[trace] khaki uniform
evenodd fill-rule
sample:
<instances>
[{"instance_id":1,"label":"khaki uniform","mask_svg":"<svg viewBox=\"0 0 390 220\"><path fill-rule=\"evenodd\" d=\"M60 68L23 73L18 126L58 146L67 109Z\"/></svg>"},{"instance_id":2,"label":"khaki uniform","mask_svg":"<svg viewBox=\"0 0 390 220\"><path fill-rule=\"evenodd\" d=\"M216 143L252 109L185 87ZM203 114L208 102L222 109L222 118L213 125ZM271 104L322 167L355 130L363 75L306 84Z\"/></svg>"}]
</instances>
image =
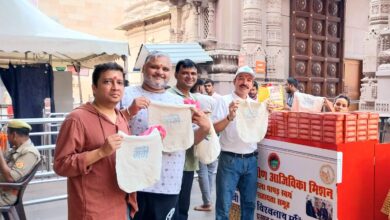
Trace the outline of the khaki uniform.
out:
<instances>
[{"instance_id":1,"label":"khaki uniform","mask_svg":"<svg viewBox=\"0 0 390 220\"><path fill-rule=\"evenodd\" d=\"M17 149L13 148L5 154L5 159L8 165L11 169L11 175L16 182L28 174L29 174L33 167L39 162L40 158L40 154L38 150L34 146L30 139L24 143ZM17 198L17 190L10 189L0 188L0 206L11 205L15 203ZM0 182L6 182L4 177L0 172Z\"/></svg>"}]
</instances>

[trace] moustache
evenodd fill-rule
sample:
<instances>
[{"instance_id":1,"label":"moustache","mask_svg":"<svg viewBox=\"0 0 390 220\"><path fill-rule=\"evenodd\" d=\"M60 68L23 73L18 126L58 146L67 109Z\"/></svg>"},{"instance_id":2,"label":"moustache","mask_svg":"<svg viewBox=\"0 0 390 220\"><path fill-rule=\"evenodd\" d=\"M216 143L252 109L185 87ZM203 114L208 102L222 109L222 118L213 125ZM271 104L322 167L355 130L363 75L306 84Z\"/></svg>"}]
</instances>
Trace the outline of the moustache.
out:
<instances>
[{"instance_id":1,"label":"moustache","mask_svg":"<svg viewBox=\"0 0 390 220\"><path fill-rule=\"evenodd\" d=\"M248 89L250 88L244 84L242 84L238 87L242 88L244 87Z\"/></svg>"}]
</instances>

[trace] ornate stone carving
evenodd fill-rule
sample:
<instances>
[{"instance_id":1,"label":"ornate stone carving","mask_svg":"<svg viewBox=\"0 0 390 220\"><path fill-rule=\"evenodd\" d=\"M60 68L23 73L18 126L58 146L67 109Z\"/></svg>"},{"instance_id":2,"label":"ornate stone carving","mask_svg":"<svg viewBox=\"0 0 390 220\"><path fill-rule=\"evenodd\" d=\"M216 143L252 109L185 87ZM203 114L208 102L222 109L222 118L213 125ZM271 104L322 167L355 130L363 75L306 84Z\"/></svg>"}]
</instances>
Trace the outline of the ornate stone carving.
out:
<instances>
[{"instance_id":1,"label":"ornate stone carving","mask_svg":"<svg viewBox=\"0 0 390 220\"><path fill-rule=\"evenodd\" d=\"M374 14L378 14L379 10L379 5L373 5L371 9L371 13Z\"/></svg>"},{"instance_id":2,"label":"ornate stone carving","mask_svg":"<svg viewBox=\"0 0 390 220\"><path fill-rule=\"evenodd\" d=\"M208 32L207 39L210 40L215 40L216 36L215 19L215 3L213 1L209 1L208 6Z\"/></svg>"},{"instance_id":3,"label":"ornate stone carving","mask_svg":"<svg viewBox=\"0 0 390 220\"><path fill-rule=\"evenodd\" d=\"M327 87L327 94L328 96L335 97L336 95L336 84L334 83L329 83Z\"/></svg>"},{"instance_id":4,"label":"ornate stone carving","mask_svg":"<svg viewBox=\"0 0 390 220\"><path fill-rule=\"evenodd\" d=\"M298 90L301 92L305 93L306 91L306 87L304 83L300 82L299 84L298 82Z\"/></svg>"},{"instance_id":5,"label":"ornate stone carving","mask_svg":"<svg viewBox=\"0 0 390 220\"><path fill-rule=\"evenodd\" d=\"M313 83L312 86L312 94L316 96L320 96L321 94L321 84L319 83Z\"/></svg>"},{"instance_id":6,"label":"ornate stone carving","mask_svg":"<svg viewBox=\"0 0 390 220\"><path fill-rule=\"evenodd\" d=\"M386 28L389 22L388 20L389 14L389 8L390 6L388 1L386 0L370 0L370 8L369 21L371 26L370 29L381 29Z\"/></svg>"},{"instance_id":7,"label":"ornate stone carving","mask_svg":"<svg viewBox=\"0 0 390 220\"><path fill-rule=\"evenodd\" d=\"M336 37L337 35L337 24L333 23L330 23L328 26L328 32L331 36Z\"/></svg>"},{"instance_id":8,"label":"ornate stone carving","mask_svg":"<svg viewBox=\"0 0 390 220\"><path fill-rule=\"evenodd\" d=\"M298 10L305 11L307 7L307 1L305 0L297 0L296 2L296 6Z\"/></svg>"},{"instance_id":9,"label":"ornate stone carving","mask_svg":"<svg viewBox=\"0 0 390 220\"><path fill-rule=\"evenodd\" d=\"M338 14L338 7L337 3L333 2L329 4L329 6L328 11L330 15L335 16Z\"/></svg>"},{"instance_id":10,"label":"ornate stone carving","mask_svg":"<svg viewBox=\"0 0 390 220\"><path fill-rule=\"evenodd\" d=\"M298 40L296 43L296 48L297 52L302 54L306 52L306 44L304 40Z\"/></svg>"},{"instance_id":11,"label":"ornate stone carving","mask_svg":"<svg viewBox=\"0 0 390 220\"><path fill-rule=\"evenodd\" d=\"M262 43L262 20L261 15L259 18L259 16L262 12L259 0L254 1L250 1L246 0L244 1L243 2L243 9L242 13L243 17L242 28L242 43L247 45L252 44L257 45Z\"/></svg>"},{"instance_id":12,"label":"ornate stone carving","mask_svg":"<svg viewBox=\"0 0 390 220\"><path fill-rule=\"evenodd\" d=\"M321 56L322 54L322 46L321 42L317 41L313 41L312 47L312 51L314 55Z\"/></svg>"},{"instance_id":13,"label":"ornate stone carving","mask_svg":"<svg viewBox=\"0 0 390 220\"><path fill-rule=\"evenodd\" d=\"M306 20L302 18L298 18L296 22L296 28L299 32L304 33L302 32L306 32L307 25Z\"/></svg>"},{"instance_id":14,"label":"ornate stone carving","mask_svg":"<svg viewBox=\"0 0 390 220\"><path fill-rule=\"evenodd\" d=\"M321 35L323 27L322 22L318 20L313 20L312 28L314 33L318 35Z\"/></svg>"},{"instance_id":15,"label":"ornate stone carving","mask_svg":"<svg viewBox=\"0 0 390 220\"><path fill-rule=\"evenodd\" d=\"M299 61L296 63L296 73L300 75L304 76L306 71L306 66L305 62Z\"/></svg>"},{"instance_id":16,"label":"ornate stone carving","mask_svg":"<svg viewBox=\"0 0 390 220\"><path fill-rule=\"evenodd\" d=\"M317 77L321 76L321 64L318 62L313 62L312 67L312 75L317 76Z\"/></svg>"},{"instance_id":17,"label":"ornate stone carving","mask_svg":"<svg viewBox=\"0 0 390 220\"><path fill-rule=\"evenodd\" d=\"M320 0L314 0L313 3L313 10L317 13L323 13L323 2Z\"/></svg>"},{"instance_id":18,"label":"ornate stone carving","mask_svg":"<svg viewBox=\"0 0 390 220\"><path fill-rule=\"evenodd\" d=\"M280 53L282 44L282 3L285 0L265 0L264 2L267 6L265 10L266 14L266 46L263 52L267 59L267 76L272 78L277 76L282 75L279 68L276 64L280 64L278 61L280 57ZM297 46L299 50L307 50L301 42L300 45L292 45Z\"/></svg>"},{"instance_id":19,"label":"ornate stone carving","mask_svg":"<svg viewBox=\"0 0 390 220\"><path fill-rule=\"evenodd\" d=\"M328 55L329 55L333 57L335 57L337 53L337 48L336 43L333 43L329 42L328 45Z\"/></svg>"},{"instance_id":20,"label":"ornate stone carving","mask_svg":"<svg viewBox=\"0 0 390 220\"><path fill-rule=\"evenodd\" d=\"M382 4L381 11L383 13L389 13L389 7L390 5L386 4L384 4L383 6Z\"/></svg>"},{"instance_id":21,"label":"ornate stone carving","mask_svg":"<svg viewBox=\"0 0 390 220\"><path fill-rule=\"evenodd\" d=\"M337 69L336 68L336 64L332 63L329 63L327 67L327 75L332 77L336 77L336 73Z\"/></svg>"}]
</instances>

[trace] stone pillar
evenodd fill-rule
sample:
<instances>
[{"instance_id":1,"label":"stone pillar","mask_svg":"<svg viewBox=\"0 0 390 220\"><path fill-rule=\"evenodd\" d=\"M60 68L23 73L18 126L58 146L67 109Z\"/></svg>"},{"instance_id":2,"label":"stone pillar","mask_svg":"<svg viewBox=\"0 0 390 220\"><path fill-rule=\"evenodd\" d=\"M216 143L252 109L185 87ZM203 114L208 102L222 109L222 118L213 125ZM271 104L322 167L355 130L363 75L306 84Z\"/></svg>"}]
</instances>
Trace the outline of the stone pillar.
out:
<instances>
[{"instance_id":1,"label":"stone pillar","mask_svg":"<svg viewBox=\"0 0 390 220\"><path fill-rule=\"evenodd\" d=\"M200 14L197 7L199 6L195 6L194 3L189 3L188 8L190 14L189 18L190 24L189 22L189 27L187 27L188 32L186 33L188 37L186 40L189 42L195 42L200 40L199 31L199 18ZM191 23L192 20L192 25Z\"/></svg>"},{"instance_id":2,"label":"stone pillar","mask_svg":"<svg viewBox=\"0 0 390 220\"><path fill-rule=\"evenodd\" d=\"M282 0L267 0L266 35L266 48L267 66L268 78L272 81L279 81L284 79L285 74L283 73L284 69L284 60L282 54L282 29L281 31L282 25Z\"/></svg>"},{"instance_id":3,"label":"stone pillar","mask_svg":"<svg viewBox=\"0 0 390 220\"><path fill-rule=\"evenodd\" d=\"M242 65L248 65L254 69L256 60L261 61L265 61L264 52L262 45L263 42L262 37L262 24L263 20L262 7L261 0L243 0L242 18L241 41L240 57L242 60Z\"/></svg>"},{"instance_id":4,"label":"stone pillar","mask_svg":"<svg viewBox=\"0 0 390 220\"><path fill-rule=\"evenodd\" d=\"M203 21L199 21L200 26L199 30L205 30L205 26L201 26L207 23L207 36L201 35L200 43L213 59L213 63L204 69L207 73L207 77L215 81L216 82L215 86L217 91L222 94L229 94L232 90L232 81L234 77L234 74L237 69L237 62L241 41L241 33L238 31L241 27L241 1L235 0L202 0L202 5L202 6L206 5L208 16L201 16L200 19L208 19ZM203 4L205 1L207 4Z\"/></svg>"},{"instance_id":5,"label":"stone pillar","mask_svg":"<svg viewBox=\"0 0 390 220\"><path fill-rule=\"evenodd\" d=\"M208 33L207 40L214 41L216 40L216 36L215 21L215 0L209 0L208 3L208 20L209 24L208 29Z\"/></svg>"},{"instance_id":6,"label":"stone pillar","mask_svg":"<svg viewBox=\"0 0 390 220\"><path fill-rule=\"evenodd\" d=\"M388 18L390 7L390 1L386 0L371 0L370 3L369 21L370 29L379 30L380 30L387 27L388 25Z\"/></svg>"},{"instance_id":7,"label":"stone pillar","mask_svg":"<svg viewBox=\"0 0 390 220\"><path fill-rule=\"evenodd\" d=\"M182 12L182 8L185 2L184 0L180 0L176 2L170 2L171 25L171 29L170 30L171 34L170 38L170 42L174 43L181 42L182 42L183 38L183 33L184 33L182 21L183 21L182 16L183 16Z\"/></svg>"}]
</instances>

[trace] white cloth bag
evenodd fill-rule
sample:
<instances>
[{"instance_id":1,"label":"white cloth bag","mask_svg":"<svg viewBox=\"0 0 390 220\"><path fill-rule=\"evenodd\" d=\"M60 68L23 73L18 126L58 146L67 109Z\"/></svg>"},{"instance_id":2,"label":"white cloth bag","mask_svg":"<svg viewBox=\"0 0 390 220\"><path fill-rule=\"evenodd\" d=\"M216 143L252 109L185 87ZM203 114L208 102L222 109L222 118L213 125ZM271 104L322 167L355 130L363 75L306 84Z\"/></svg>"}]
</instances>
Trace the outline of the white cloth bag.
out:
<instances>
[{"instance_id":1,"label":"white cloth bag","mask_svg":"<svg viewBox=\"0 0 390 220\"><path fill-rule=\"evenodd\" d=\"M236 112L236 128L239 136L241 140L247 143L253 143L260 142L264 137L267 131L268 123L268 116L269 114L267 109L267 105L265 101L260 103L256 102L240 101L238 108Z\"/></svg>"},{"instance_id":2,"label":"white cloth bag","mask_svg":"<svg viewBox=\"0 0 390 220\"><path fill-rule=\"evenodd\" d=\"M130 136L120 131L117 133L124 137L121 147L116 152L116 170L118 185L124 191L128 193L138 191L151 186L160 180L162 161L162 142L160 134L156 128L149 135L145 136Z\"/></svg>"},{"instance_id":3,"label":"white cloth bag","mask_svg":"<svg viewBox=\"0 0 390 220\"><path fill-rule=\"evenodd\" d=\"M199 160L201 162L204 164L209 164L215 161L218 157L221 151L221 147L220 145L219 138L216 133L212 122L209 118L211 124L209 133L206 137L206 138L196 145L195 144L195 149L194 153L195 155Z\"/></svg>"},{"instance_id":4,"label":"white cloth bag","mask_svg":"<svg viewBox=\"0 0 390 220\"><path fill-rule=\"evenodd\" d=\"M157 102L151 102L148 108L148 126L157 125L163 125L167 133L167 134L163 141L163 152L173 152L178 151L185 150L189 148L193 145L194 141L194 134L192 126L192 118L191 107L195 107L192 105L178 104L176 105L159 103Z\"/></svg>"},{"instance_id":5,"label":"white cloth bag","mask_svg":"<svg viewBox=\"0 0 390 220\"><path fill-rule=\"evenodd\" d=\"M324 102L324 97L315 96L308 94L297 92L295 92L294 95L293 103L291 109L293 111L300 112L304 112L317 113L321 112Z\"/></svg>"}]
</instances>

